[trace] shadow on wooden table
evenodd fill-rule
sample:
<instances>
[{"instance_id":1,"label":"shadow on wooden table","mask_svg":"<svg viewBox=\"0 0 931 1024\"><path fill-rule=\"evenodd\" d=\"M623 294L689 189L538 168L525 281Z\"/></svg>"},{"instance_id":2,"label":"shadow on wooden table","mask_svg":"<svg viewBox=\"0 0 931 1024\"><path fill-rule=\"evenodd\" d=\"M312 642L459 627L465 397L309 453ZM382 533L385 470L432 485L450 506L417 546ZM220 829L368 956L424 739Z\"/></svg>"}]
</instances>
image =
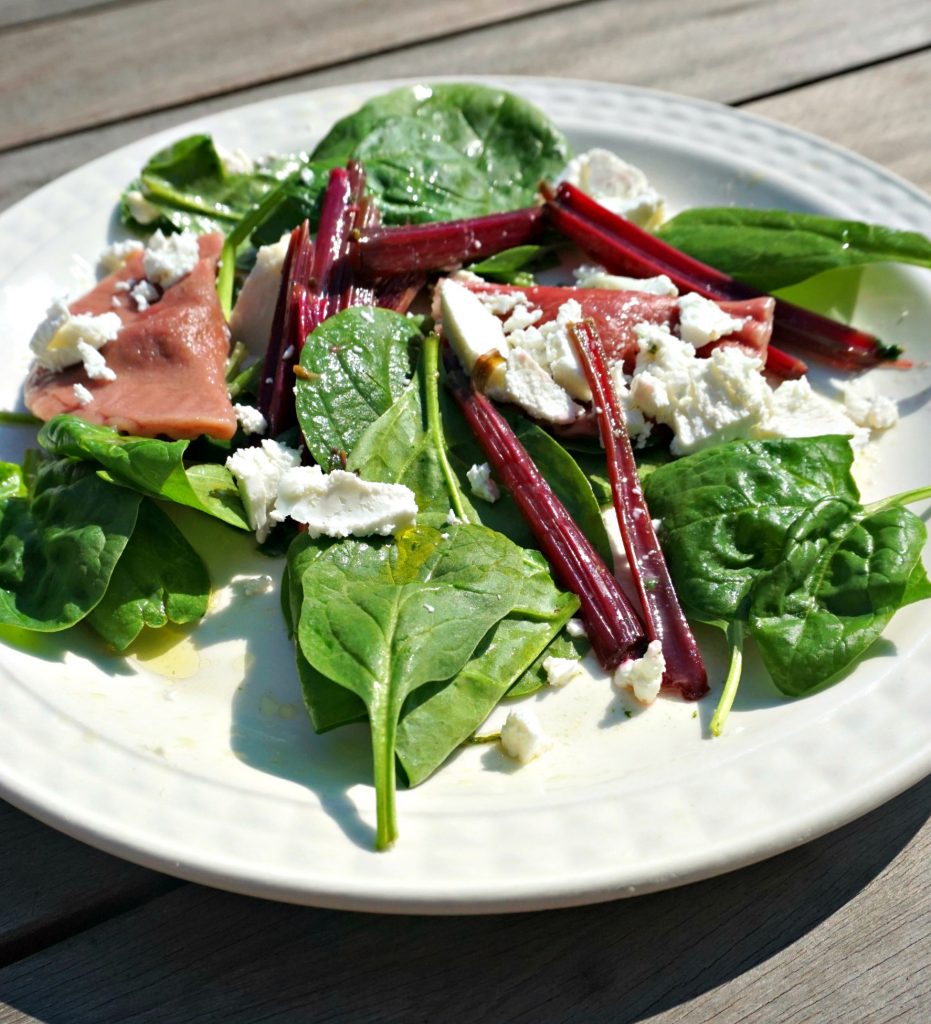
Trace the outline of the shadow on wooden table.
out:
<instances>
[{"instance_id":1,"label":"shadow on wooden table","mask_svg":"<svg viewBox=\"0 0 931 1024\"><path fill-rule=\"evenodd\" d=\"M693 1020L687 1003L742 975L741 986L766 999L767 975L786 973L786 959L796 957L796 970L821 972L858 951L863 929L887 929L890 935L917 898L899 876L870 886L922 826L931 811L930 778L870 815L810 844L739 872L676 890L595 906L530 914L448 918L375 916L286 906L185 885L0 971L0 999L25 1016L0 1010L3 1023L35 1018L50 1024L103 1024L107 1022L169 1022L442 1021L606 1022L632 1024L668 1011L663 1020ZM851 902L829 939L823 929L816 949L806 948L806 934ZM756 1003L748 1003L717 1019L739 1019Z\"/></svg>"}]
</instances>

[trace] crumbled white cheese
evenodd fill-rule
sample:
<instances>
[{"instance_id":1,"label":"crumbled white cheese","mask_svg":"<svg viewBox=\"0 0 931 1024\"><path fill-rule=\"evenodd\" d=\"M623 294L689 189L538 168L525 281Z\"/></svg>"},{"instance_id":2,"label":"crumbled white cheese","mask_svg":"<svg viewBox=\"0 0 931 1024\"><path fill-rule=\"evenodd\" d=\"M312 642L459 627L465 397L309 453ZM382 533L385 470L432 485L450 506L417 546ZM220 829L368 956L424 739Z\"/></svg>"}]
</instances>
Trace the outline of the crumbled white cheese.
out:
<instances>
[{"instance_id":1,"label":"crumbled white cheese","mask_svg":"<svg viewBox=\"0 0 931 1024\"><path fill-rule=\"evenodd\" d=\"M846 413L857 425L875 430L885 430L895 425L899 417L897 405L892 398L878 394L872 381L864 377L847 382L833 380L832 384L840 391L843 399Z\"/></svg>"},{"instance_id":2,"label":"crumbled white cheese","mask_svg":"<svg viewBox=\"0 0 931 1024\"><path fill-rule=\"evenodd\" d=\"M307 534L312 537L323 535L334 537L388 535L413 524L418 511L414 493L404 485L364 481L353 473L337 469L325 475L319 466L291 468L285 471L278 483L278 496L270 517L278 521L290 518L307 526Z\"/></svg>"},{"instance_id":3,"label":"crumbled white cheese","mask_svg":"<svg viewBox=\"0 0 931 1024\"><path fill-rule=\"evenodd\" d=\"M150 238L144 253L144 266L147 279L166 290L193 270L199 259L199 249L197 236L191 232L172 233L166 236L158 229Z\"/></svg>"},{"instance_id":4,"label":"crumbled white cheese","mask_svg":"<svg viewBox=\"0 0 931 1024\"><path fill-rule=\"evenodd\" d=\"M483 303L476 295L457 281L448 278L441 281L439 288L440 301L439 305L444 335L448 340L466 371L471 374L478 360L496 355L502 357L499 364L487 376L484 390L492 398L507 400L504 381L505 369L504 359L510 349L500 320Z\"/></svg>"},{"instance_id":5,"label":"crumbled white cheese","mask_svg":"<svg viewBox=\"0 0 931 1024\"><path fill-rule=\"evenodd\" d=\"M99 350L82 339L78 339L76 347L83 364L86 375L93 380L99 380L114 381L117 376L114 370L108 366L105 357Z\"/></svg>"},{"instance_id":6,"label":"crumbled white cheese","mask_svg":"<svg viewBox=\"0 0 931 1024\"><path fill-rule=\"evenodd\" d=\"M677 303L680 315L679 332L680 338L698 348L740 330L744 326L745 320L732 317L720 308L718 304L694 292L690 292L680 297Z\"/></svg>"},{"instance_id":7,"label":"crumbled white cheese","mask_svg":"<svg viewBox=\"0 0 931 1024\"><path fill-rule=\"evenodd\" d=\"M237 148L231 151L219 145L215 145L216 150L226 174L231 175L241 174L246 175L254 173L255 165L250 156L241 148Z\"/></svg>"},{"instance_id":8,"label":"crumbled white cheese","mask_svg":"<svg viewBox=\"0 0 931 1024\"><path fill-rule=\"evenodd\" d=\"M280 478L285 471L300 464L300 452L269 439L264 439L260 446L240 448L226 460L226 465L236 480L250 524L260 542L266 540L272 525L270 514L275 505Z\"/></svg>"},{"instance_id":9,"label":"crumbled white cheese","mask_svg":"<svg viewBox=\"0 0 931 1024\"><path fill-rule=\"evenodd\" d=\"M505 753L523 763L528 763L552 747L552 740L545 734L534 709L525 706L512 709L509 713L500 733L501 743Z\"/></svg>"},{"instance_id":10,"label":"crumbled white cheese","mask_svg":"<svg viewBox=\"0 0 931 1024\"><path fill-rule=\"evenodd\" d=\"M260 595L266 593L272 589L274 585L274 581L273 577L267 574L263 574L252 577L243 577L234 581L234 587L244 596L250 597Z\"/></svg>"},{"instance_id":11,"label":"crumbled white cheese","mask_svg":"<svg viewBox=\"0 0 931 1024\"><path fill-rule=\"evenodd\" d=\"M125 200L131 217L140 224L147 225L157 220L161 216L158 207L153 204L138 190L130 190L125 193Z\"/></svg>"},{"instance_id":12,"label":"crumbled white cheese","mask_svg":"<svg viewBox=\"0 0 931 1024\"><path fill-rule=\"evenodd\" d=\"M282 270L290 242L290 233L285 233L277 243L259 248L254 266L244 282L230 317L230 329L233 340L242 342L253 355L261 357L267 348L280 287Z\"/></svg>"},{"instance_id":13,"label":"crumbled white cheese","mask_svg":"<svg viewBox=\"0 0 931 1024\"><path fill-rule=\"evenodd\" d=\"M583 265L576 268L573 272L578 287L628 291L637 291L662 296L677 297L679 293L677 287L667 275L660 275L643 279L611 274L601 266Z\"/></svg>"},{"instance_id":14,"label":"crumbled white cheese","mask_svg":"<svg viewBox=\"0 0 931 1024\"><path fill-rule=\"evenodd\" d=\"M76 400L81 407L85 406L89 404L93 401L93 395L89 389L78 381L73 386L73 393Z\"/></svg>"},{"instance_id":15,"label":"crumbled white cheese","mask_svg":"<svg viewBox=\"0 0 931 1024\"><path fill-rule=\"evenodd\" d=\"M45 320L36 328L30 343L30 347L38 363L49 370L58 371L86 360L79 343L96 350L116 338L122 326L118 314L109 312L96 316L89 314L72 314L63 300L57 298L48 309Z\"/></svg>"},{"instance_id":16,"label":"crumbled white cheese","mask_svg":"<svg viewBox=\"0 0 931 1024\"><path fill-rule=\"evenodd\" d=\"M869 441L869 430L856 424L838 403L813 391L807 378L782 382L775 391L770 393L770 403L760 416L759 422L748 433L753 438L804 437L834 434L850 436L852 446L856 449L862 449Z\"/></svg>"},{"instance_id":17,"label":"crumbled white cheese","mask_svg":"<svg viewBox=\"0 0 931 1024\"><path fill-rule=\"evenodd\" d=\"M549 657L543 660L542 666L547 676L547 683L554 688L560 688L566 686L575 679L583 677L586 673L579 660L569 658Z\"/></svg>"},{"instance_id":18,"label":"crumbled white cheese","mask_svg":"<svg viewBox=\"0 0 931 1024\"><path fill-rule=\"evenodd\" d=\"M518 405L535 419L558 424L573 423L584 411L534 358L527 350L517 347L508 354L505 376L505 388L508 399Z\"/></svg>"},{"instance_id":19,"label":"crumbled white cheese","mask_svg":"<svg viewBox=\"0 0 931 1024\"><path fill-rule=\"evenodd\" d=\"M463 523L463 520L458 517L455 512L451 507L448 512L445 520L447 524L452 525L459 525Z\"/></svg>"},{"instance_id":20,"label":"crumbled white cheese","mask_svg":"<svg viewBox=\"0 0 931 1024\"><path fill-rule=\"evenodd\" d=\"M578 618L571 618L566 624L566 631L569 636L573 638L587 637L587 632L584 624L582 620Z\"/></svg>"},{"instance_id":21,"label":"crumbled white cheese","mask_svg":"<svg viewBox=\"0 0 931 1024\"><path fill-rule=\"evenodd\" d=\"M140 280L134 284L129 293L135 302L138 311L143 312L148 309L150 305L156 302L160 296L159 290L147 280Z\"/></svg>"},{"instance_id":22,"label":"crumbled white cheese","mask_svg":"<svg viewBox=\"0 0 931 1024\"><path fill-rule=\"evenodd\" d=\"M592 396L568 332L569 326L584 319L582 308L575 299L569 299L560 306L555 319L538 326L534 324L514 330L507 335L507 342L512 347L525 349L532 357L572 398L582 401L590 401Z\"/></svg>"},{"instance_id":23,"label":"crumbled white cheese","mask_svg":"<svg viewBox=\"0 0 931 1024\"><path fill-rule=\"evenodd\" d=\"M659 693L665 666L665 661L660 640L654 640L649 644L643 657L639 659L628 659L621 663L615 671L612 684L618 689L630 689L637 700L645 704L653 703Z\"/></svg>"},{"instance_id":24,"label":"crumbled white cheese","mask_svg":"<svg viewBox=\"0 0 931 1024\"><path fill-rule=\"evenodd\" d=\"M238 421L245 435L264 434L268 426L267 420L259 410L251 406L234 403L233 408Z\"/></svg>"},{"instance_id":25,"label":"crumbled white cheese","mask_svg":"<svg viewBox=\"0 0 931 1024\"><path fill-rule=\"evenodd\" d=\"M135 239L113 242L101 252L98 259L98 265L105 273L110 273L120 268L132 253L140 251L145 247L141 241Z\"/></svg>"},{"instance_id":26,"label":"crumbled white cheese","mask_svg":"<svg viewBox=\"0 0 931 1024\"><path fill-rule=\"evenodd\" d=\"M561 173L560 180L567 181L582 190L607 209L622 216L641 227L648 228L660 224L665 217L665 200L649 183L643 171L629 164L612 152L597 147L574 158Z\"/></svg>"},{"instance_id":27,"label":"crumbled white cheese","mask_svg":"<svg viewBox=\"0 0 931 1024\"><path fill-rule=\"evenodd\" d=\"M635 373L630 383L630 401L647 416L672 428L675 436L671 446L673 454L682 455L747 433L766 413L772 404L772 392L761 372L763 362L736 345L716 348L708 359L696 359L694 347L657 325L640 324L635 327L639 348Z\"/></svg>"},{"instance_id":28,"label":"crumbled white cheese","mask_svg":"<svg viewBox=\"0 0 931 1024\"><path fill-rule=\"evenodd\" d=\"M467 472L467 477L473 494L478 497L490 503L496 502L500 497L500 491L497 484L490 476L490 468L487 462L480 465L476 464L472 465Z\"/></svg>"}]
</instances>

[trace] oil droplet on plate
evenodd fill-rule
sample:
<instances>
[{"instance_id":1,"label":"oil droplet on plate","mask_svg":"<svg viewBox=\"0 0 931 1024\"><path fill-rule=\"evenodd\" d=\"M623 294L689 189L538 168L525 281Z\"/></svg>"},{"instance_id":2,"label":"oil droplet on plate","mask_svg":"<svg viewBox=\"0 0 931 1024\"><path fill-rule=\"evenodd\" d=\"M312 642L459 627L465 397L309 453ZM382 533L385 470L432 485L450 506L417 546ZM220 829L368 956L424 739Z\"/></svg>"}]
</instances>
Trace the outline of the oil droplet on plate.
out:
<instances>
[{"instance_id":1,"label":"oil droplet on plate","mask_svg":"<svg viewBox=\"0 0 931 1024\"><path fill-rule=\"evenodd\" d=\"M185 679L196 675L200 668L200 656L189 634L189 630L167 625L157 630L147 630L134 642L131 648L132 657L140 666L153 673L172 679Z\"/></svg>"}]
</instances>

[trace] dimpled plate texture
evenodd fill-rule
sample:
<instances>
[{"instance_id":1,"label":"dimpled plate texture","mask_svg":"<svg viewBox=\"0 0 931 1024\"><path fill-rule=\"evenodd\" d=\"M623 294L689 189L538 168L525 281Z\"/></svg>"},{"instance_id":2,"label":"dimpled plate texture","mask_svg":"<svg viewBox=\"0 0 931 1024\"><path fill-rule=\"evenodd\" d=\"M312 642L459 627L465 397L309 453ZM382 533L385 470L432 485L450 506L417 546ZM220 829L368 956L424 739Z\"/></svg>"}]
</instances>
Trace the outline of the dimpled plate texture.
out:
<instances>
[{"instance_id":1,"label":"dimpled plate texture","mask_svg":"<svg viewBox=\"0 0 931 1024\"><path fill-rule=\"evenodd\" d=\"M305 718L275 589L247 597L240 580L274 571L275 563L256 555L250 542L192 516L184 518L189 534L208 560L217 590L208 618L195 632L152 643L129 659L111 658L83 634L69 640L3 632L0 794L61 830L111 852L184 878L245 893L313 905L392 912L447 913L534 909L603 900L678 885L765 858L841 825L897 794L931 770L928 607L918 604L899 613L874 651L841 683L802 701L783 701L751 657L724 737L711 741L706 730L724 671L724 651L716 633L701 632L715 694L697 706L664 699L642 712L600 677L531 698L554 745L545 756L519 768L491 745L466 748L421 788L398 794L400 841L388 854L372 851L374 811L365 728L353 727L317 738ZM576 151L602 144L642 167L676 210L691 205L732 203L849 215L931 234L931 201L915 188L855 155L800 132L706 102L607 84L535 79L499 80L546 110L567 133ZM337 117L394 83L381 82L291 96L212 116L131 145L53 182L0 217L3 258L0 301L6 363L0 408L18 407L31 333L51 296L78 289L82 270L120 229L113 211L121 189L155 149L192 131L210 131L224 145L254 154L311 147ZM901 401L902 421L878 445L862 474L865 494L872 498L927 483L930 375L926 365L909 373L877 372L878 386ZM862 275L856 322L906 346L915 360L927 359L931 274L886 266ZM6 429L0 459L18 459L30 433ZM829 374L814 380L829 392Z\"/></svg>"}]
</instances>

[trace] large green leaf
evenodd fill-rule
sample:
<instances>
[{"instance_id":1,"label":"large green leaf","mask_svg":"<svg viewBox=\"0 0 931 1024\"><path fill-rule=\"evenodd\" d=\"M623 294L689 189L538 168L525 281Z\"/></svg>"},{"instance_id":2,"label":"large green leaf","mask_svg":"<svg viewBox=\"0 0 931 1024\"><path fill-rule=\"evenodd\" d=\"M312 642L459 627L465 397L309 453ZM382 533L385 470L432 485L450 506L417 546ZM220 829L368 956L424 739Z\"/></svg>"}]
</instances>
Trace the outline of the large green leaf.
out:
<instances>
[{"instance_id":1,"label":"large green leaf","mask_svg":"<svg viewBox=\"0 0 931 1024\"><path fill-rule=\"evenodd\" d=\"M644 494L652 515L661 520L659 536L679 599L688 617L724 627L734 618L745 614L741 610L757 574L776 565L782 556L786 531L804 508L828 494L857 499L857 490L850 473L852 454L848 439L841 437L763 441L733 441L656 468L644 481Z\"/></svg>"},{"instance_id":2,"label":"large green leaf","mask_svg":"<svg viewBox=\"0 0 931 1024\"><path fill-rule=\"evenodd\" d=\"M210 580L203 561L171 519L151 500L143 498L131 538L115 568L103 598L88 615L88 622L105 640L122 651L137 637L144 627L159 628L169 623L182 624L198 620L206 613L210 590Z\"/></svg>"},{"instance_id":3,"label":"large green leaf","mask_svg":"<svg viewBox=\"0 0 931 1024\"><path fill-rule=\"evenodd\" d=\"M329 467L334 452L346 454L352 451L363 432L392 406L407 384L411 374L411 360L422 337L417 321L389 310L366 307L352 307L328 319L309 335L301 355L300 364L305 374L295 384L295 401L298 419L308 448L318 463Z\"/></svg>"},{"instance_id":4,"label":"large green leaf","mask_svg":"<svg viewBox=\"0 0 931 1024\"><path fill-rule=\"evenodd\" d=\"M931 596L931 587L919 558L927 535L922 521L908 510L896 505L870 513L851 501L828 497L805 510L790 527L779 562L755 581L750 598L750 628L773 680L781 691L794 697L809 692L850 667L876 641L896 610L906 604Z\"/></svg>"},{"instance_id":5,"label":"large green leaf","mask_svg":"<svg viewBox=\"0 0 931 1024\"><path fill-rule=\"evenodd\" d=\"M190 507L244 530L250 530L233 477L224 466L207 465L186 469L183 460L189 441L170 441L121 435L111 428L86 422L74 416L62 415L49 420L39 432L38 441L49 453L93 461L103 467L116 483L139 491L144 494Z\"/></svg>"},{"instance_id":6,"label":"large green leaf","mask_svg":"<svg viewBox=\"0 0 931 1024\"><path fill-rule=\"evenodd\" d=\"M453 677L467 662L486 633L513 609L521 593L523 552L501 536L481 527L462 525L444 534L430 528L416 527L402 533L395 544L375 544L348 540L330 546L305 567L301 579L303 598L297 636L303 653L314 669L360 696L367 708L372 735L378 814L378 847L385 848L397 838L394 805L396 732L405 698L423 684Z\"/></svg>"},{"instance_id":7,"label":"large green leaf","mask_svg":"<svg viewBox=\"0 0 931 1024\"><path fill-rule=\"evenodd\" d=\"M772 291L792 285L827 270L883 261L910 263L931 268L931 240L916 232L896 230L881 226L805 213L725 207L721 208L695 208L684 211L663 225L658 234L664 241L762 291Z\"/></svg>"},{"instance_id":8,"label":"large green leaf","mask_svg":"<svg viewBox=\"0 0 931 1024\"><path fill-rule=\"evenodd\" d=\"M87 615L102 598L135 526L141 495L126 489L113 487L99 478L91 465L60 458L40 465L32 495L0 497L0 623L37 631L57 631L69 627Z\"/></svg>"},{"instance_id":9,"label":"large green leaf","mask_svg":"<svg viewBox=\"0 0 931 1024\"><path fill-rule=\"evenodd\" d=\"M569 147L559 130L533 105L504 91L470 83L403 87L368 101L358 111L338 122L313 152L314 160L362 160L385 222L424 222L469 217L531 205L541 180L555 178L569 159Z\"/></svg>"}]
</instances>

